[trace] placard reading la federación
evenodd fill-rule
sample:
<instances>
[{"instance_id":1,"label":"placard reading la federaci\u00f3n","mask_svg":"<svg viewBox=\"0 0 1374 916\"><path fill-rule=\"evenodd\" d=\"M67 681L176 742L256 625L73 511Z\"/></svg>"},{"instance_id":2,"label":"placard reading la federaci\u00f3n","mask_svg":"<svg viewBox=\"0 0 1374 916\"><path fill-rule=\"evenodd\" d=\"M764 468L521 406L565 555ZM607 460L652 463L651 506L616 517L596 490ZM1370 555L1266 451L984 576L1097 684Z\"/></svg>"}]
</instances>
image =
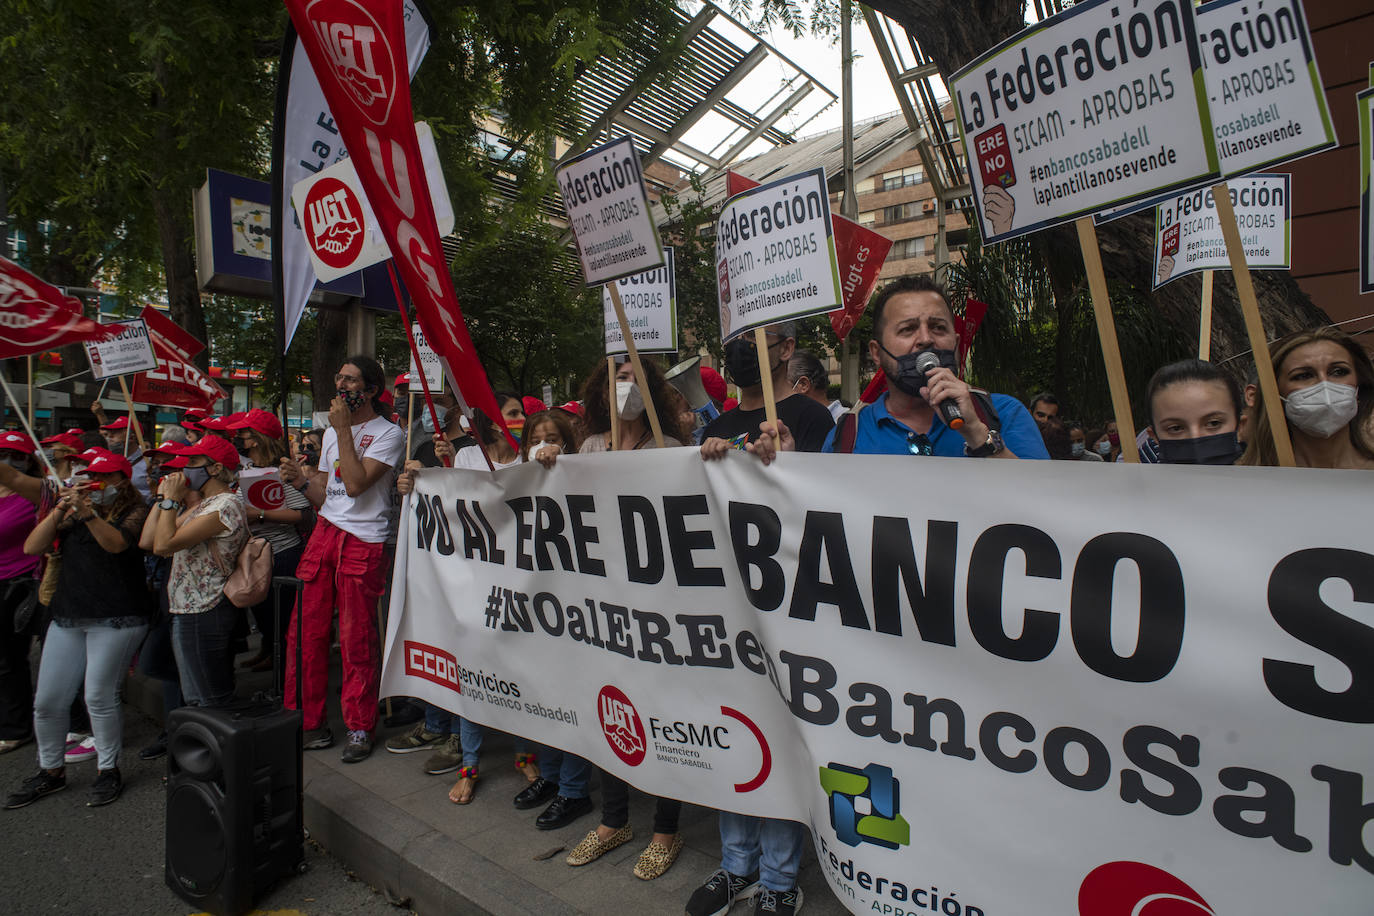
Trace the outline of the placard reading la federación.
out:
<instances>
[{"instance_id":1,"label":"placard reading la federaci\u00f3n","mask_svg":"<svg viewBox=\"0 0 1374 916\"><path fill-rule=\"evenodd\" d=\"M418 323L412 325L412 332L424 371L426 382L432 394L438 394L443 388L443 362L439 355L430 347L422 330ZM409 371L411 378L410 392L420 392L419 370L413 353L412 354Z\"/></svg>"},{"instance_id":2,"label":"placard reading la federaci\u00f3n","mask_svg":"<svg viewBox=\"0 0 1374 916\"><path fill-rule=\"evenodd\" d=\"M1233 0L1217 0L1197 8L1197 29L1217 148L1224 176L1242 174L1334 147L1336 141L1300 0Z\"/></svg>"},{"instance_id":3,"label":"placard reading la federaci\u00f3n","mask_svg":"<svg viewBox=\"0 0 1374 916\"><path fill-rule=\"evenodd\" d=\"M569 160L557 169L556 176L577 245L587 286L597 285L619 277L633 275L662 264L662 250L657 230L653 222L638 156L630 137L624 137Z\"/></svg>"},{"instance_id":4,"label":"placard reading la federaci\u00f3n","mask_svg":"<svg viewBox=\"0 0 1374 916\"><path fill-rule=\"evenodd\" d=\"M107 327L118 329L114 336L104 341L85 343L86 352L91 364L93 378L97 380L156 369L158 364L146 324L142 318L108 324Z\"/></svg>"},{"instance_id":5,"label":"placard reading la federaci\u00f3n","mask_svg":"<svg viewBox=\"0 0 1374 916\"><path fill-rule=\"evenodd\" d=\"M949 82L958 107L976 205L985 241L1000 241L1110 208L1142 209L1166 196L1216 180L1219 172L1201 71L1192 4L1187 0L1087 0L1003 42L957 72Z\"/></svg>"},{"instance_id":6,"label":"placard reading la federaci\u00f3n","mask_svg":"<svg viewBox=\"0 0 1374 916\"><path fill-rule=\"evenodd\" d=\"M677 352L674 250L667 246L663 250L664 265L636 275L614 280L638 352ZM602 289L606 355L614 355L628 352L608 287Z\"/></svg>"},{"instance_id":7,"label":"placard reading la federaci\u00f3n","mask_svg":"<svg viewBox=\"0 0 1374 916\"><path fill-rule=\"evenodd\" d=\"M1358 117L1360 136L1360 197L1361 253L1360 292L1364 294L1374 292L1374 204L1371 200L1371 174L1374 170L1374 100L1374 88L1362 91L1357 95ZM1374 67L1371 67L1371 81L1374 81Z\"/></svg>"},{"instance_id":8,"label":"placard reading la federaci\u00f3n","mask_svg":"<svg viewBox=\"0 0 1374 916\"><path fill-rule=\"evenodd\" d=\"M1217 215L1212 189L1206 187L1161 204L1156 209L1155 257L1152 284L1154 289L1182 276L1202 270L1231 268L1227 248ZM1247 265L1252 269L1286 269L1290 268L1290 175L1283 174L1257 174L1233 179L1227 183L1241 236Z\"/></svg>"},{"instance_id":9,"label":"placard reading la federaci\u00f3n","mask_svg":"<svg viewBox=\"0 0 1374 916\"><path fill-rule=\"evenodd\" d=\"M725 342L749 329L779 321L832 311L843 306L827 187L823 169L814 169L747 190L725 202L718 220L716 250L721 336Z\"/></svg>"}]
</instances>

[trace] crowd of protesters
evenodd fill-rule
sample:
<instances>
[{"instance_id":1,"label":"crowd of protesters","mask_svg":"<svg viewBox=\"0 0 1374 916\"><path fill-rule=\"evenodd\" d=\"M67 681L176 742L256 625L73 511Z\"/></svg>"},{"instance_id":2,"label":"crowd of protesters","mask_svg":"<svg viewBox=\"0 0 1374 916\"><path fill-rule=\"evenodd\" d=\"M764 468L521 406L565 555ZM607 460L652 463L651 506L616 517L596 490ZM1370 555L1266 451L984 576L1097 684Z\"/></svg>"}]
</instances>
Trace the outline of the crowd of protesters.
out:
<instances>
[{"instance_id":1,"label":"crowd of protesters","mask_svg":"<svg viewBox=\"0 0 1374 916\"><path fill-rule=\"evenodd\" d=\"M765 328L765 354L748 334L725 346L724 368L738 400L714 370L700 369L709 404L689 404L653 360L644 360L645 391L628 362L596 364L577 401L550 408L534 398L501 391L496 399L517 449L480 410L468 418L447 391L412 418L409 377L388 383L378 362L359 354L338 367L326 428L306 430L289 442L277 417L260 408L222 418L189 411L152 446L130 452L131 418L110 419L95 407L99 431L67 430L35 442L21 431L0 432L0 754L37 743L38 771L7 796L5 808L21 808L67 786L67 765L94 758L88 805L113 803L121 792L121 682L133 662L164 685L164 707L229 705L235 698L236 667L263 671L285 658L282 700L294 709L299 688L306 751L336 744L325 715L331 645L336 638L341 659L342 759L353 764L370 757L379 720L380 646L377 612L388 589L401 503L420 469L441 465L498 471L530 460L551 468L562 456L655 448L647 407L653 405L667 447L697 447L707 461L740 447L768 464L780 450L1013 460L1120 461L1123 447L1114 422L1083 423L1052 393L1037 394L1027 407L1012 396L975 389L960 378L956 319L942 290L916 276L893 282L875 297L869 354L886 378L886 391L853 407L828 397L828 373L818 356L799 350L790 322ZM1274 343L1270 354L1297 463L1310 468L1374 468L1374 368L1363 348L1339 331L1317 328ZM1205 361L1187 360L1159 368L1145 392L1148 424L1137 439L1142 462L1276 466L1274 435L1259 391ZM754 898L757 913L795 913L803 903L796 883L806 832L799 823L720 813L720 867L686 901L688 916L724 913L737 899ZM472 804L479 784L483 727L417 700L411 721L397 712L390 724L411 726L383 742L393 755L426 751L425 773L456 775L447 798L456 805ZM593 764L561 751L516 740L515 764L526 780L513 802L517 808L543 807L535 826L558 829L592 812ZM282 602L295 616L277 617L270 601L240 609L224 590L252 538L267 542L273 574L300 582ZM581 867L632 839L626 782L602 772L599 822L566 858ZM633 869L645 881L660 877L678 858L680 801L656 798L651 838ZM284 497L275 509L252 505L238 486L247 468L278 468ZM778 424L766 421L764 372L770 372ZM29 662L33 639L43 643L35 690ZM139 754L153 760L167 751L165 734ZM256 655L245 651L252 627L262 636Z\"/></svg>"}]
</instances>

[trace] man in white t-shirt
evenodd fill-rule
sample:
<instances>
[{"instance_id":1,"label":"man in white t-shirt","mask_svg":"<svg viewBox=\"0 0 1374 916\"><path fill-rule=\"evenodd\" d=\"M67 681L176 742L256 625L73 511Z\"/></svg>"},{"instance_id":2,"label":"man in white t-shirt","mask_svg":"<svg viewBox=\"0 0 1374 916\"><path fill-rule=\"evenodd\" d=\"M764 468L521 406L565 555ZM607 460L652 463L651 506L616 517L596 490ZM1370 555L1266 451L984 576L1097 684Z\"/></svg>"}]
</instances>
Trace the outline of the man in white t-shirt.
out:
<instances>
[{"instance_id":1,"label":"man in white t-shirt","mask_svg":"<svg viewBox=\"0 0 1374 916\"><path fill-rule=\"evenodd\" d=\"M337 607L342 665L341 705L348 738L341 760L351 763L365 759L372 750L371 733L376 724L381 658L376 612L388 568L385 549L389 531L396 470L403 462L406 433L380 415L376 398L386 389L380 364L365 356L350 357L335 376L337 396L332 402L317 469L307 475L293 459L281 460L282 481L299 487L319 510L319 519L296 571L303 584L300 600L304 749L331 747L334 739L324 720L330 624ZM286 704L295 708L296 621L288 632Z\"/></svg>"}]
</instances>

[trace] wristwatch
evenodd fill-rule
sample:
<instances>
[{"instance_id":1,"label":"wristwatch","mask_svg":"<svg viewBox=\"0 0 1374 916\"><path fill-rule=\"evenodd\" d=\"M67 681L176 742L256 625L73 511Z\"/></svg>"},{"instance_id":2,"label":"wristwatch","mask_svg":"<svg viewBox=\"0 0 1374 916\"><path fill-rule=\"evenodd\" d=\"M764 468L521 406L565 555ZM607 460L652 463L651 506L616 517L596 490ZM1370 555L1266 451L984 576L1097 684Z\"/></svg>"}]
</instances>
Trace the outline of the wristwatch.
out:
<instances>
[{"instance_id":1,"label":"wristwatch","mask_svg":"<svg viewBox=\"0 0 1374 916\"><path fill-rule=\"evenodd\" d=\"M158 508L159 508L165 511L175 511L180 509L184 504L170 498L163 498L158 504Z\"/></svg>"},{"instance_id":2,"label":"wristwatch","mask_svg":"<svg viewBox=\"0 0 1374 916\"><path fill-rule=\"evenodd\" d=\"M969 457L985 458L997 455L1005 449L1004 443L999 431L989 428L988 437L982 445L971 449L966 443L964 447L964 454Z\"/></svg>"}]
</instances>

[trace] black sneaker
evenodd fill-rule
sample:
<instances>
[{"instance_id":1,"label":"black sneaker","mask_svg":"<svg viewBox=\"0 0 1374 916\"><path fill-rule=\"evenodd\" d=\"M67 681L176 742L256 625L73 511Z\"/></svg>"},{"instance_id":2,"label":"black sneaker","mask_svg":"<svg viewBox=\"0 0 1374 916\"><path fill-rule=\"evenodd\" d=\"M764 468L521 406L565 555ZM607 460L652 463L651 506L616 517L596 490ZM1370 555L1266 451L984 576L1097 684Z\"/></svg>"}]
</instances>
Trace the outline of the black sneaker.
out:
<instances>
[{"instance_id":1,"label":"black sneaker","mask_svg":"<svg viewBox=\"0 0 1374 916\"><path fill-rule=\"evenodd\" d=\"M154 742L140 750L138 755L140 759L147 761L159 759L167 754L167 734L163 731Z\"/></svg>"},{"instance_id":2,"label":"black sneaker","mask_svg":"<svg viewBox=\"0 0 1374 916\"><path fill-rule=\"evenodd\" d=\"M341 755L342 763L358 763L368 758L372 750L372 743L370 734L365 730L349 730L346 745Z\"/></svg>"},{"instance_id":3,"label":"black sneaker","mask_svg":"<svg viewBox=\"0 0 1374 916\"><path fill-rule=\"evenodd\" d=\"M321 750L331 747L334 739L331 731L326 725L319 728L305 731L302 738L302 745L304 750Z\"/></svg>"},{"instance_id":4,"label":"black sneaker","mask_svg":"<svg viewBox=\"0 0 1374 916\"><path fill-rule=\"evenodd\" d=\"M720 868L701 886L694 891L686 906L686 916L723 916L736 900L748 899L760 889L757 873L747 877L735 875Z\"/></svg>"},{"instance_id":5,"label":"black sneaker","mask_svg":"<svg viewBox=\"0 0 1374 916\"><path fill-rule=\"evenodd\" d=\"M526 810L541 806L556 794L558 789L558 784L545 778L540 777L520 791L515 797L513 802L515 809Z\"/></svg>"},{"instance_id":6,"label":"black sneaker","mask_svg":"<svg viewBox=\"0 0 1374 916\"><path fill-rule=\"evenodd\" d=\"M594 807L589 798L574 798L558 795L536 819L535 824L536 828L542 830L560 829L592 811Z\"/></svg>"},{"instance_id":7,"label":"black sneaker","mask_svg":"<svg viewBox=\"0 0 1374 916\"><path fill-rule=\"evenodd\" d=\"M754 912L755 916L793 916L801 910L803 899L801 888L796 888L786 891L774 891L766 887L760 886L757 891L756 902Z\"/></svg>"},{"instance_id":8,"label":"black sneaker","mask_svg":"<svg viewBox=\"0 0 1374 916\"><path fill-rule=\"evenodd\" d=\"M88 807L97 807L107 805L118 799L122 791L122 780L120 772L117 767L103 770L98 770L98 774L89 791L87 803Z\"/></svg>"},{"instance_id":9,"label":"black sneaker","mask_svg":"<svg viewBox=\"0 0 1374 916\"><path fill-rule=\"evenodd\" d=\"M24 780L19 790L10 794L6 799L4 807L8 809L22 808L45 796L66 789L65 773L51 773L46 770L40 769L37 774Z\"/></svg>"}]
</instances>

